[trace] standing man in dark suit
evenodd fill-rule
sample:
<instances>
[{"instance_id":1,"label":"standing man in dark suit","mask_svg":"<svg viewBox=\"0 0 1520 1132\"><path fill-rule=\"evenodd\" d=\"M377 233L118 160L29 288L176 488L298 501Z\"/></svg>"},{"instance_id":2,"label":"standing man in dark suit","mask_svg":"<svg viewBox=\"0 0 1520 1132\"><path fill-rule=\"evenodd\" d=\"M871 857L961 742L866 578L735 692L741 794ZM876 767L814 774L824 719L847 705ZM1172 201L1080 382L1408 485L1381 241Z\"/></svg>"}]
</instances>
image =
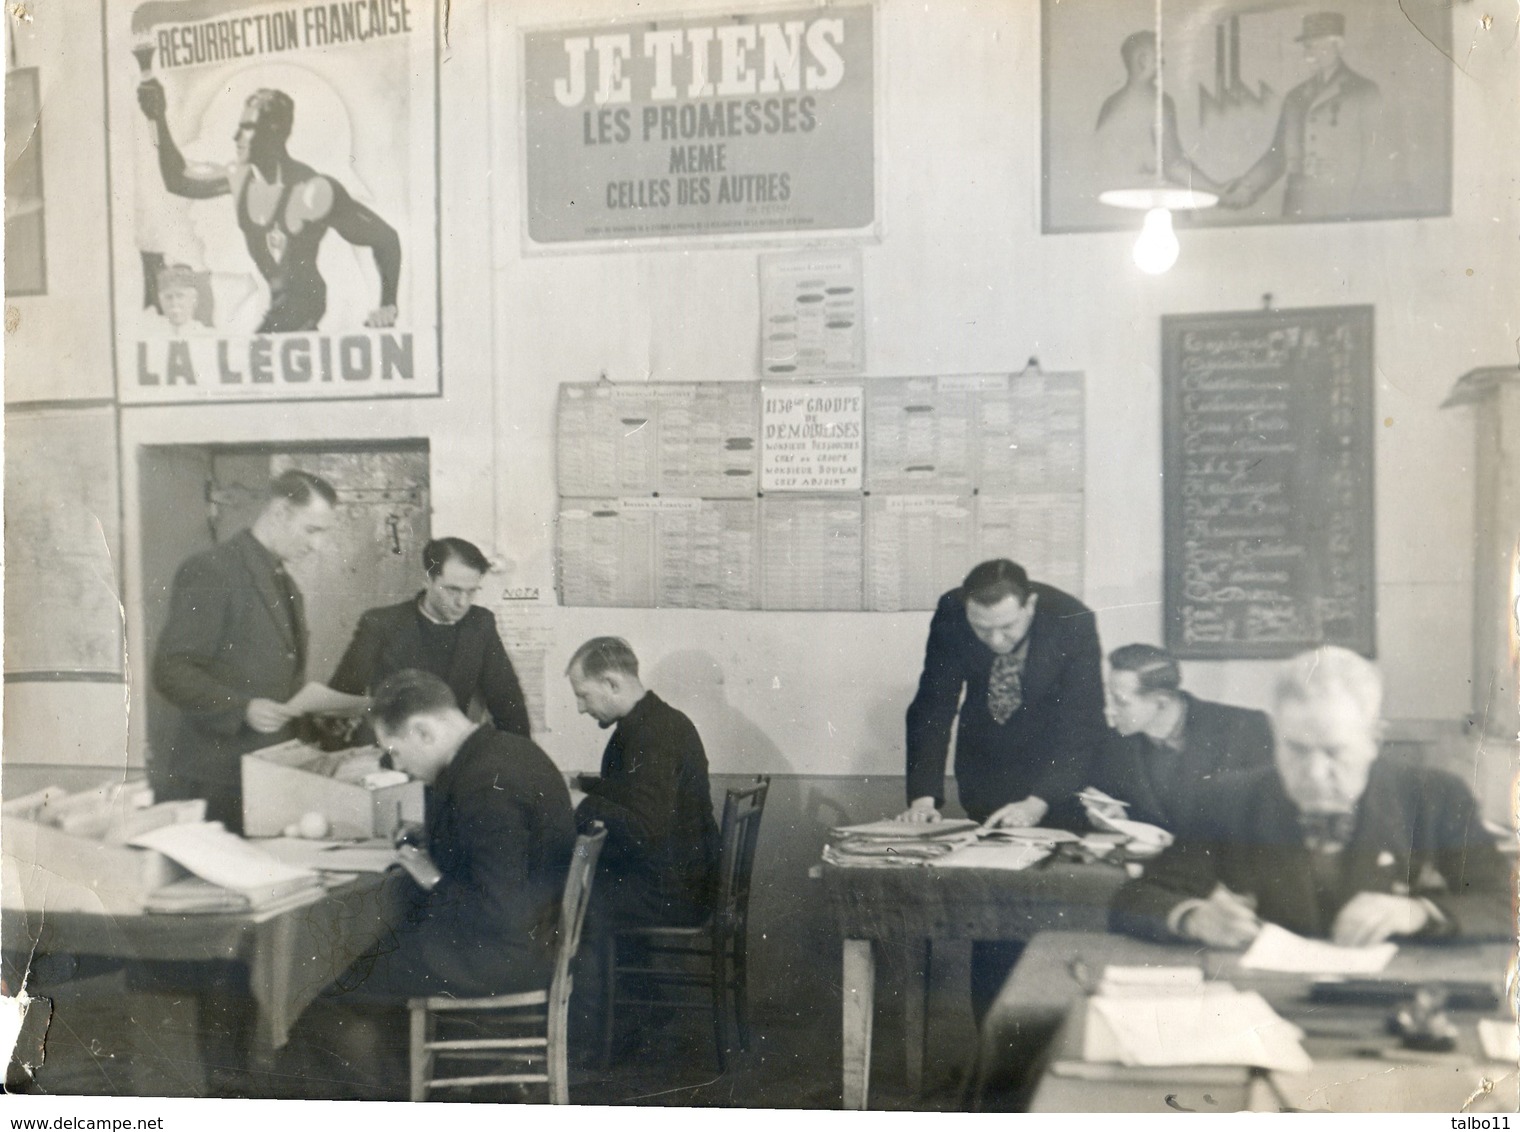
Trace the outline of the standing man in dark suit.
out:
<instances>
[{"instance_id":1,"label":"standing man in dark suit","mask_svg":"<svg viewBox=\"0 0 1520 1132\"><path fill-rule=\"evenodd\" d=\"M907 794L910 804L901 821L936 821L940 817L951 728L958 715L955 770L960 801L969 816L990 826L1035 826L1054 805L1068 798L1083 786L1092 752L1105 733L1102 655L1093 613L1074 596L1030 580L1021 565L999 558L974 566L960 587L942 596L932 620L918 692L907 710ZM1022 942L974 943L972 969L972 1006L980 1020L1021 951Z\"/></svg>"},{"instance_id":2,"label":"standing man in dark suit","mask_svg":"<svg viewBox=\"0 0 1520 1132\"><path fill-rule=\"evenodd\" d=\"M170 749L152 753L149 778L158 800L205 798L208 820L221 821L231 831L242 832L241 755L291 738L289 723L298 713L285 704L304 684L308 634L301 592L285 569L311 554L334 521L337 496L332 486L319 477L293 468L271 483L267 502L252 526L225 542L186 560L175 575L168 619L154 655L153 685L182 714Z\"/></svg>"},{"instance_id":3,"label":"standing man in dark suit","mask_svg":"<svg viewBox=\"0 0 1520 1132\"><path fill-rule=\"evenodd\" d=\"M530 738L531 728L524 695L490 612L472 604L490 564L477 546L463 539L450 537L429 541L423 550L424 588L411 600L366 611L329 684L334 690L358 696L393 673L410 668L431 672L451 687L461 710L469 714L477 699L498 729Z\"/></svg>"},{"instance_id":4,"label":"standing man in dark suit","mask_svg":"<svg viewBox=\"0 0 1520 1132\"><path fill-rule=\"evenodd\" d=\"M1100 807L1109 817L1125 817L1155 825L1174 833L1181 832L1196 812L1201 791L1226 774L1254 770L1272 765L1273 741L1270 723L1264 712L1201 700L1182 690L1179 666L1173 656L1156 646L1136 643L1118 648L1109 654L1108 699L1111 728L1093 763L1087 783L1128 804L1127 809Z\"/></svg>"},{"instance_id":5,"label":"standing man in dark suit","mask_svg":"<svg viewBox=\"0 0 1520 1132\"><path fill-rule=\"evenodd\" d=\"M1379 757L1382 685L1375 665L1343 647L1322 647L1291 660L1277 679L1272 717L1275 736L1274 766L1218 782L1207 794L1198 827L1162 853L1139 879L1121 889L1110 912L1112 928L1151 939L1192 939L1210 947L1233 949L1249 945L1266 922L1349 946L1371 945L1394 937L1514 939L1510 868L1501 857L1465 784L1451 773Z\"/></svg>"}]
</instances>

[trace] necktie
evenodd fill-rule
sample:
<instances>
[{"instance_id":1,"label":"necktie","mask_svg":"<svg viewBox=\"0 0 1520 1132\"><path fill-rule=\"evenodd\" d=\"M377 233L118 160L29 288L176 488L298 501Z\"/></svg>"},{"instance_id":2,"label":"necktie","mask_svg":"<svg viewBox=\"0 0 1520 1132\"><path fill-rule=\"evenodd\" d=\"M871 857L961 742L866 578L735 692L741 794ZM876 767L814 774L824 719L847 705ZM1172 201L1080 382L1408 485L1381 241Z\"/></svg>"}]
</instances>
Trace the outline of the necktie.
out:
<instances>
[{"instance_id":1,"label":"necktie","mask_svg":"<svg viewBox=\"0 0 1520 1132\"><path fill-rule=\"evenodd\" d=\"M1339 852L1350 840L1354 831L1355 815L1351 813L1302 813L1300 819L1306 844L1315 852L1330 854Z\"/></svg>"},{"instance_id":2,"label":"necktie","mask_svg":"<svg viewBox=\"0 0 1520 1132\"><path fill-rule=\"evenodd\" d=\"M1022 704L1022 679L1023 657L1022 650L1016 650L1010 653L997 655L994 660L989 675L987 704L990 715L999 725L1003 725Z\"/></svg>"}]
</instances>

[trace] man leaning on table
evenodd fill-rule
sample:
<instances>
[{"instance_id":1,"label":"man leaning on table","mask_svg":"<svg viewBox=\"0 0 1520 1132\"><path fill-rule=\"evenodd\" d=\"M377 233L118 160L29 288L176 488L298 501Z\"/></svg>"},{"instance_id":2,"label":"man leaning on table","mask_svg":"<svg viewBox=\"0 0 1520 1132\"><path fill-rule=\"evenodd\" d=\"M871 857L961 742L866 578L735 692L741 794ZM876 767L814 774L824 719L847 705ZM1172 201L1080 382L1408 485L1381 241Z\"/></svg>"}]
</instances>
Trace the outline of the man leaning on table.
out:
<instances>
[{"instance_id":1,"label":"man leaning on table","mask_svg":"<svg viewBox=\"0 0 1520 1132\"><path fill-rule=\"evenodd\" d=\"M1092 763L1087 784L1127 804L1089 803L1089 808L1107 816L1145 822L1174 833L1184 830L1197 810L1200 792L1227 775L1271 766L1273 743L1270 721L1264 712L1200 699L1182 690L1179 663L1169 652L1150 644L1132 643L1111 651L1108 660L1108 701L1111 729Z\"/></svg>"},{"instance_id":2,"label":"man leaning on table","mask_svg":"<svg viewBox=\"0 0 1520 1132\"><path fill-rule=\"evenodd\" d=\"M1397 937L1513 939L1509 871L1463 782L1444 771L1407 764L1379 754L1382 679L1375 665L1344 648L1324 647L1297 656L1283 668L1274 691L1275 765L1219 783L1206 795L1198 826L1151 863L1143 878L1121 888L1111 911L1113 929L1155 939L1185 938L1227 950L1248 946L1267 921L1306 936L1328 937L1340 945L1363 946Z\"/></svg>"},{"instance_id":3,"label":"man leaning on table","mask_svg":"<svg viewBox=\"0 0 1520 1132\"><path fill-rule=\"evenodd\" d=\"M917 694L906 712L908 809L899 816L904 821L936 821L940 817L952 724L957 720L955 770L959 800L970 817L989 826L1036 826L1053 807L1083 787L1092 751L1100 745L1106 732L1101 651L1093 613L1076 598L1054 587L1031 581L1023 567L1003 558L974 566L960 587L942 595L932 620ZM1023 947L1021 942L977 942L972 955L972 1001L980 1020Z\"/></svg>"}]
</instances>

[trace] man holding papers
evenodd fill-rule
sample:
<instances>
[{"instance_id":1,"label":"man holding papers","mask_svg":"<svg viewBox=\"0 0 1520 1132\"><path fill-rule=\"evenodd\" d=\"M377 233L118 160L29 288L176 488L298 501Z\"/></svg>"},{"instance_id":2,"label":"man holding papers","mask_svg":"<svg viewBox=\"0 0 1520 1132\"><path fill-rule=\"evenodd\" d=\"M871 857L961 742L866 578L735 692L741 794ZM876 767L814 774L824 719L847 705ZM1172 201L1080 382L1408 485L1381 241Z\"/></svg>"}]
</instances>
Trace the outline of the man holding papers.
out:
<instances>
[{"instance_id":1,"label":"man holding papers","mask_svg":"<svg viewBox=\"0 0 1520 1132\"><path fill-rule=\"evenodd\" d=\"M291 738L291 722L312 706L291 700L304 686L308 636L302 594L286 569L311 554L334 523L338 497L332 486L318 476L292 468L272 481L265 506L250 528L184 562L175 576L167 622L155 650L152 675L155 688L180 712L178 728L168 748L154 752L147 770L157 801L205 798L207 820L221 821L231 832L242 832L241 755Z\"/></svg>"},{"instance_id":2,"label":"man holding papers","mask_svg":"<svg viewBox=\"0 0 1520 1132\"><path fill-rule=\"evenodd\" d=\"M1251 944L1265 922L1348 946L1366 946L1397 937L1513 938L1509 870L1484 828L1473 797L1460 780L1445 772L1379 757L1382 682L1375 665L1344 648L1325 647L1296 656L1281 672L1274 693L1275 766L1219 782L1203 796L1198 826L1155 860L1144 877L1121 888L1110 915L1113 929L1151 938L1184 938L1234 950Z\"/></svg>"}]
</instances>

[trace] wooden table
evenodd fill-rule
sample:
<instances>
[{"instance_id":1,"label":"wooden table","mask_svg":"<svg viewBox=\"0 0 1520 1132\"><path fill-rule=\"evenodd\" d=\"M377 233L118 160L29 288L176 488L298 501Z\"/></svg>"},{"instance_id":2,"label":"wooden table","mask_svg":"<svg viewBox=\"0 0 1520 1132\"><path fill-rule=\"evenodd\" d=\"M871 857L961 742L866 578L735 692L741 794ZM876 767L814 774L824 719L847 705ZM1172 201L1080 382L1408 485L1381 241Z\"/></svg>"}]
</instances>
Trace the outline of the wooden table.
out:
<instances>
[{"instance_id":1,"label":"wooden table","mask_svg":"<svg viewBox=\"0 0 1520 1132\"><path fill-rule=\"evenodd\" d=\"M867 1108L874 1013L876 949L885 944L901 948L912 960L909 982L905 990L907 1085L913 1093L921 1092L927 1019L927 993L934 940L1032 940L1040 932L1062 929L1101 931L1106 925L1109 903L1126 875L1112 865L1067 863L1050 859L1023 871L932 867L864 868L823 865L821 876L843 940L843 1103L846 1110Z\"/></svg>"},{"instance_id":2,"label":"wooden table","mask_svg":"<svg viewBox=\"0 0 1520 1132\"><path fill-rule=\"evenodd\" d=\"M8 874L0 930L5 951L20 958L6 967L25 971L32 955L53 954L99 957L129 964L154 960L200 963L236 962L246 967L256 1013L252 1055L256 1063L267 1063L285 1043L298 1016L336 976L399 921L406 889L398 877L364 873L313 895L301 903L276 910L230 914L146 914L134 905L75 886L48 885L45 890Z\"/></svg>"},{"instance_id":3,"label":"wooden table","mask_svg":"<svg viewBox=\"0 0 1520 1132\"><path fill-rule=\"evenodd\" d=\"M1036 1055L1034 1080L1026 1102L1031 1112L1235 1111L1251 1107L1321 1107L1328 1097L1343 1111L1455 1110L1486 1079L1494 1086L1488 1097L1502 1111L1513 1111L1517 1096L1515 1064L1493 1066L1484 1059L1476 1034L1477 1013L1451 1011L1460 1031L1459 1048L1452 1054L1423 1054L1402 1050L1384 1028L1391 1006L1310 1003L1310 976L1239 969L1237 953L1210 952L1191 944L1153 944L1114 935L1078 932L1040 934L1028 947L987 1018L979 1062L985 1079L996 1077L996 1062L1029 1057L1030 1034L1053 1034L1042 1055ZM1206 977L1260 992L1278 1012L1306 1031L1304 1046L1316 1063L1315 1073L1305 1076L1254 1073L1237 1067L1123 1068L1082 1063L1086 990L1108 965L1202 966ZM1380 978L1411 981L1443 979L1485 982L1501 995L1513 945L1404 945Z\"/></svg>"}]
</instances>

